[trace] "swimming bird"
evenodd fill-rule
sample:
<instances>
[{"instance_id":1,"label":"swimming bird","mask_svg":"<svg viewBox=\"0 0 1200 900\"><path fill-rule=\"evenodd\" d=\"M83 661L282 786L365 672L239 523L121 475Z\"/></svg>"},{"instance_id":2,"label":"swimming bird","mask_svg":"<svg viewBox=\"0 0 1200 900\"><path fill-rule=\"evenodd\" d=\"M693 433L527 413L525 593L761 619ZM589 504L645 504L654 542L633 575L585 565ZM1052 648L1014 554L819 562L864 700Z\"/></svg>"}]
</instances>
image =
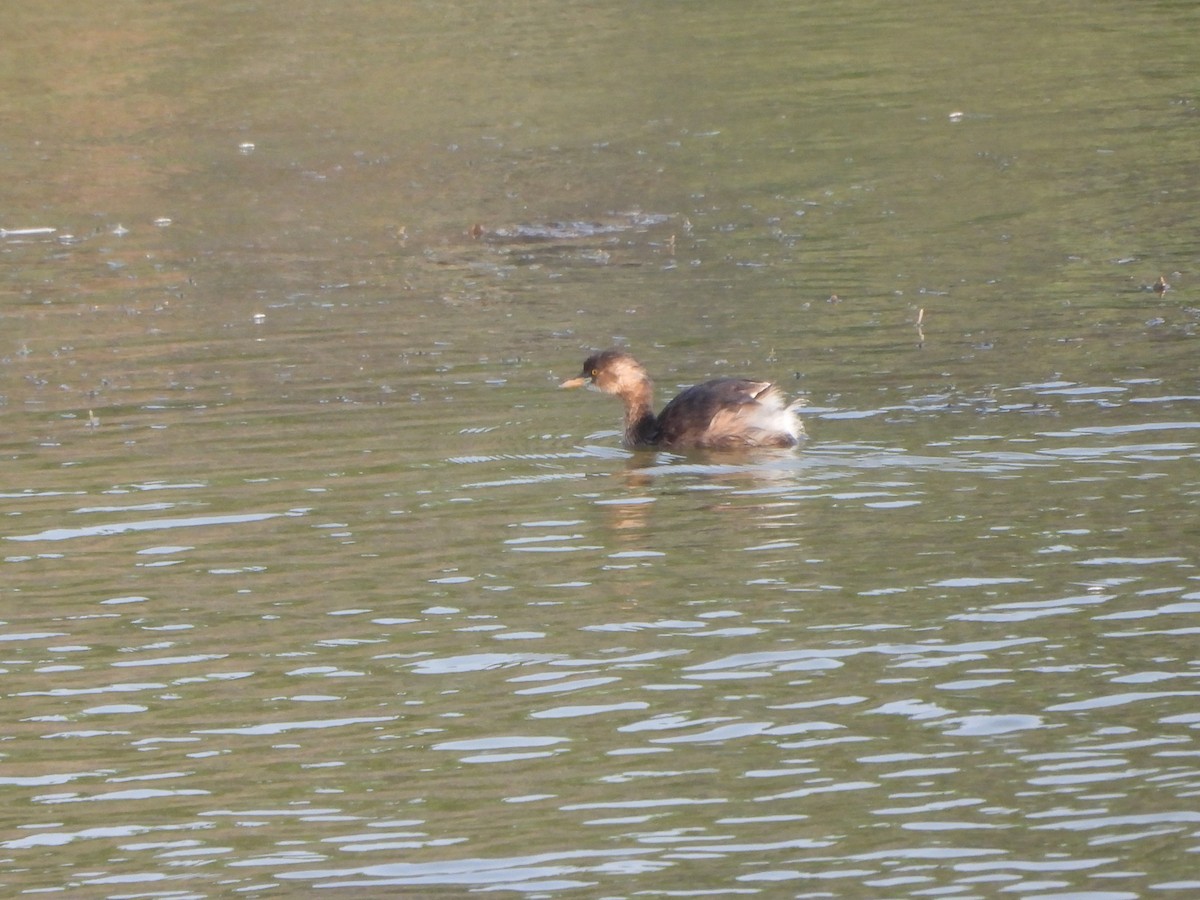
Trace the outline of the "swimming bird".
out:
<instances>
[{"instance_id":1,"label":"swimming bird","mask_svg":"<svg viewBox=\"0 0 1200 900\"><path fill-rule=\"evenodd\" d=\"M581 374L562 383L561 388L583 387L618 396L624 404L624 443L631 447L656 447L675 450L699 448L724 450L761 447L784 448L796 446L805 432L796 410L802 401L788 402L774 383L736 378L720 378L689 387L678 395L657 415L653 411L653 384L643 366L625 351L611 349L589 356L584 362Z\"/></svg>"}]
</instances>

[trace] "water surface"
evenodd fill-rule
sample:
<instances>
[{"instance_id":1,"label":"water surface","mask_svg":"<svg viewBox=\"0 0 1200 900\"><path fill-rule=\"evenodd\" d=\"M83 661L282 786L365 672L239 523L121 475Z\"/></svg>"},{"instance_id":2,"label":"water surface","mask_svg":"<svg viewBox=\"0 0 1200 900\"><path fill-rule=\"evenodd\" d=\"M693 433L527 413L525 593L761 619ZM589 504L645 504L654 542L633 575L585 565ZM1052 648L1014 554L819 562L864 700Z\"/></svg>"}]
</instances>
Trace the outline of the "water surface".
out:
<instances>
[{"instance_id":1,"label":"water surface","mask_svg":"<svg viewBox=\"0 0 1200 900\"><path fill-rule=\"evenodd\" d=\"M1196 568L1200 385L1196 373L1196 14L1189 3L1011 4L982 13L956 4L575 4L157 5L30 5L7 16L1 154L8 201L0 220L0 513L0 684L12 714L1 744L3 883L8 892L172 898L337 891L365 895L952 897L1133 898L1196 893L1200 583ZM654 373L662 401L683 385L733 372L773 378L807 402L808 442L797 453L681 456L623 451L614 400L555 390L592 348L626 344Z\"/></svg>"}]
</instances>

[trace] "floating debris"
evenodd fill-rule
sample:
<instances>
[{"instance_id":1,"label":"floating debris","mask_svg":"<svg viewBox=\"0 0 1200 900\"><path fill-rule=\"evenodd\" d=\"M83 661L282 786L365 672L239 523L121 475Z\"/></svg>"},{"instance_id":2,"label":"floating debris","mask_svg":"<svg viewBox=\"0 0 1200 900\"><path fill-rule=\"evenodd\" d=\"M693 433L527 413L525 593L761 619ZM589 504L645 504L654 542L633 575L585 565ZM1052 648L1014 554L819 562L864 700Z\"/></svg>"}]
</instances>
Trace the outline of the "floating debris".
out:
<instances>
[{"instance_id":1,"label":"floating debris","mask_svg":"<svg viewBox=\"0 0 1200 900\"><path fill-rule=\"evenodd\" d=\"M1172 286L1166 279L1164 275L1160 275L1156 280L1150 283L1141 282L1135 289L1140 292L1152 292L1160 296L1172 290ZM1180 272L1173 272L1172 277L1179 277Z\"/></svg>"},{"instance_id":2,"label":"floating debris","mask_svg":"<svg viewBox=\"0 0 1200 900\"><path fill-rule=\"evenodd\" d=\"M487 235L490 241L501 243L533 243L563 241L582 241L636 231L663 224L671 220L669 215L633 212L629 213L613 213L600 220L570 220L527 223L487 230L476 223L469 232L474 239Z\"/></svg>"}]
</instances>

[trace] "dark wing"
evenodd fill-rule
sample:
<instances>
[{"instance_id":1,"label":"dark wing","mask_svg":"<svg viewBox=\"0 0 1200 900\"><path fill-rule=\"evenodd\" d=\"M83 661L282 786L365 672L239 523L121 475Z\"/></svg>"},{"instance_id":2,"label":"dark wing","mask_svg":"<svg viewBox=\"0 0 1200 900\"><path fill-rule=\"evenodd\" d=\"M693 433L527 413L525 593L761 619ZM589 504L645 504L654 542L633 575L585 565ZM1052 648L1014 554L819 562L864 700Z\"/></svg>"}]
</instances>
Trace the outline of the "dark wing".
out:
<instances>
[{"instance_id":1,"label":"dark wing","mask_svg":"<svg viewBox=\"0 0 1200 900\"><path fill-rule=\"evenodd\" d=\"M684 448L691 447L731 447L760 443L746 430L747 420L755 418L754 413L759 406L758 397L772 387L769 382L758 382L734 378L724 378L703 383L686 389L671 401L659 415L660 443L666 447Z\"/></svg>"}]
</instances>

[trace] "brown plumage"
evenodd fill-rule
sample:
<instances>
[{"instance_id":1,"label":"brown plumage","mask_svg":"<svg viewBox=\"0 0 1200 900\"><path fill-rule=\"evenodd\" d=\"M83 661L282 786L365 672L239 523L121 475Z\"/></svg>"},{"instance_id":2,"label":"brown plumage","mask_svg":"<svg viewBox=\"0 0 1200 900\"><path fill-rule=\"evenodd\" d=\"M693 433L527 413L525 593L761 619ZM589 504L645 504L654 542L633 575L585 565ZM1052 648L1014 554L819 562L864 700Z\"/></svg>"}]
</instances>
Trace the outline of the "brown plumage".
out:
<instances>
[{"instance_id":1,"label":"brown plumage","mask_svg":"<svg viewBox=\"0 0 1200 900\"><path fill-rule=\"evenodd\" d=\"M624 404L624 442L632 447L733 449L759 447L793 447L805 433L796 411L799 401L788 404L777 386L771 383L735 378L716 379L687 388L677 396L657 415L653 412L653 385L644 368L631 355L619 350L607 350L585 359L581 375L561 383L562 388L586 387L620 397Z\"/></svg>"}]
</instances>

